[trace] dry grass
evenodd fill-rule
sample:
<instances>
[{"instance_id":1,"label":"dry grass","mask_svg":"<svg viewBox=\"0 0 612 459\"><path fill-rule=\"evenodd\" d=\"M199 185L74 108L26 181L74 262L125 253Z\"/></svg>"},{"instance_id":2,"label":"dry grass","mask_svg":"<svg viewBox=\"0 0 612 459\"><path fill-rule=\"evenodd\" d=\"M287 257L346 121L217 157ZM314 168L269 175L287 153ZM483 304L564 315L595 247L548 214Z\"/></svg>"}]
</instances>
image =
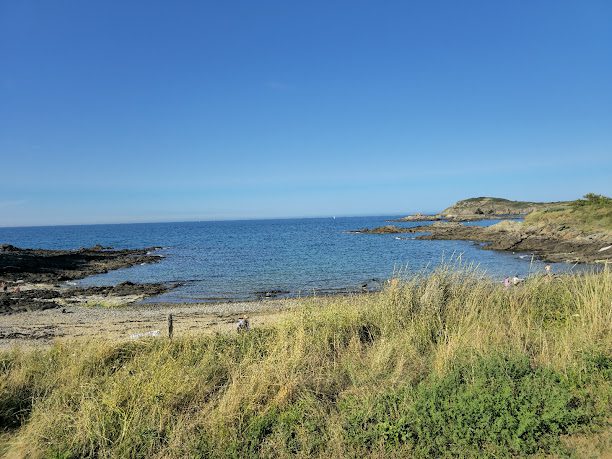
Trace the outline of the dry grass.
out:
<instances>
[{"instance_id":1,"label":"dry grass","mask_svg":"<svg viewBox=\"0 0 612 459\"><path fill-rule=\"evenodd\" d=\"M404 417L414 419L421 392L459 371L477 376L482 361L500 355L528 359L532 369L553 372L580 401L589 394L588 412L572 429L568 427L553 436L536 433L537 445L482 443L499 456L537 450L555 454L561 443L550 440L563 436L566 446L610 430L602 413L610 412L610 374L594 369L592 362L605 369L610 361L612 312L612 274L609 270L596 274L533 278L515 288L505 289L473 270L440 269L435 273L406 280L392 279L381 293L307 300L278 324L239 335L223 334L169 340L157 338L139 342L115 342L63 343L46 350L12 351L0 355L0 420L11 436L5 448L9 457L319 457L428 455L432 450L425 437L390 436L389 431ZM374 431L369 427L370 419L378 419ZM462 376L461 387L472 384ZM391 428L379 419L393 421ZM465 455L475 454L466 448Z\"/></svg>"}]
</instances>

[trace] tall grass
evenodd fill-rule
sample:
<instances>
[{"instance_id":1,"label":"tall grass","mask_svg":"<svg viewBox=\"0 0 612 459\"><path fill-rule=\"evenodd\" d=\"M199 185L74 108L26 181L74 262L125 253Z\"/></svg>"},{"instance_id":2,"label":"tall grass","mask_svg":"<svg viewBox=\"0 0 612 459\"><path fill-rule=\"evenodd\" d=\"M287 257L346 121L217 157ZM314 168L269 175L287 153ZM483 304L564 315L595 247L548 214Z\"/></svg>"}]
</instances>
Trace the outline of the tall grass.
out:
<instances>
[{"instance_id":1,"label":"tall grass","mask_svg":"<svg viewBox=\"0 0 612 459\"><path fill-rule=\"evenodd\" d=\"M578 446L593 454L603 454L610 447L611 377L612 273L608 270L594 274L553 277L538 276L507 290L473 270L441 268L430 275L407 279L391 279L381 293L307 300L276 325L243 333L129 342L61 342L48 349L0 353L0 422L5 430L5 452L8 457L426 457L487 456L496 457L536 454L570 455Z\"/></svg>"}]
</instances>

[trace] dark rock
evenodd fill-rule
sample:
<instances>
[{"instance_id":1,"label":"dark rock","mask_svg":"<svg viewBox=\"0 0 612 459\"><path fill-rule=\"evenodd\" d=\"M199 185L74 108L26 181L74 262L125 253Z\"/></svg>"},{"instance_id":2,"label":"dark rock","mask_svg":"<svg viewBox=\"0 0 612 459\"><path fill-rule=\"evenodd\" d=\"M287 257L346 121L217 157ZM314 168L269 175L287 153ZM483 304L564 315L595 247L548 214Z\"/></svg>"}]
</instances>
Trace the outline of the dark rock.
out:
<instances>
[{"instance_id":1,"label":"dark rock","mask_svg":"<svg viewBox=\"0 0 612 459\"><path fill-rule=\"evenodd\" d=\"M60 306L54 302L44 301L37 301L26 298L12 296L12 294L0 294L0 314L11 314L20 312L44 310L57 308Z\"/></svg>"},{"instance_id":2,"label":"dark rock","mask_svg":"<svg viewBox=\"0 0 612 459\"><path fill-rule=\"evenodd\" d=\"M489 227L477 226L467 226L457 222L436 222L430 225L425 225L409 228L401 228L393 226L387 226L371 229L363 229L358 232L370 234L423 233L428 234L417 236L417 239L432 240L466 240L486 244L485 249L532 253L545 261L556 262L592 262L609 259L609 255L600 252L601 248L612 244L609 236L603 235L597 238L564 238L560 231L553 232L530 228L494 225Z\"/></svg>"},{"instance_id":3,"label":"dark rock","mask_svg":"<svg viewBox=\"0 0 612 459\"><path fill-rule=\"evenodd\" d=\"M269 298L275 298L281 296L290 294L290 292L285 290L270 290L266 291L262 291L254 292L258 299Z\"/></svg>"},{"instance_id":4,"label":"dark rock","mask_svg":"<svg viewBox=\"0 0 612 459\"><path fill-rule=\"evenodd\" d=\"M18 282L58 284L64 281L77 279L143 263L152 263L160 261L162 257L152 253L156 248L114 250L100 245L75 251L63 250L23 249L4 243L0 248L0 280L9 284ZM59 307L57 303L50 301L56 298L67 299L76 296L96 295L111 296L141 295L146 296L156 295L175 287L161 284L137 284L130 282L125 282L116 286L108 287L73 288L65 290L60 287L53 289L35 289L25 290L19 293L11 292L0 296L0 314L8 314L16 312L42 310Z\"/></svg>"},{"instance_id":5,"label":"dark rock","mask_svg":"<svg viewBox=\"0 0 612 459\"><path fill-rule=\"evenodd\" d=\"M99 286L72 288L63 292L62 295L63 298L70 298L76 296L101 295L102 296L120 296L137 295L152 296L160 294L178 286L178 284L169 285L160 283L138 284L127 281L113 286Z\"/></svg>"},{"instance_id":6,"label":"dark rock","mask_svg":"<svg viewBox=\"0 0 612 459\"><path fill-rule=\"evenodd\" d=\"M415 213L417 214L407 216L396 219L389 220L387 221L394 222L417 222L434 221L438 221L442 219L441 215L426 215L419 213Z\"/></svg>"},{"instance_id":7,"label":"dark rock","mask_svg":"<svg viewBox=\"0 0 612 459\"><path fill-rule=\"evenodd\" d=\"M412 228L404 228L393 225L388 225L384 226L371 229L365 228L359 230L351 231L353 233L376 234L388 234L409 233L413 233Z\"/></svg>"},{"instance_id":8,"label":"dark rock","mask_svg":"<svg viewBox=\"0 0 612 459\"><path fill-rule=\"evenodd\" d=\"M99 245L92 248L75 251L61 250L21 249L5 244L0 252L0 280L11 281L21 279L27 282L36 282L53 283L67 280L78 279L92 275L102 273L143 263L152 263L160 261L161 257L150 253L155 248L115 250L109 250Z\"/></svg>"}]
</instances>

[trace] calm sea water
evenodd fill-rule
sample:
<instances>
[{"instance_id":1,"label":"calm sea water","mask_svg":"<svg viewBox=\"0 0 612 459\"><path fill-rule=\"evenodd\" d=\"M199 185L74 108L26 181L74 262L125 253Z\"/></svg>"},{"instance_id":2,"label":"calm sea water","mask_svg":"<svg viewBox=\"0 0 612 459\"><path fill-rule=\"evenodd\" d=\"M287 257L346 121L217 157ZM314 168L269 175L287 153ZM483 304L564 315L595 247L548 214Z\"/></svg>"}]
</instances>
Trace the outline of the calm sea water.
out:
<instances>
[{"instance_id":1,"label":"calm sea water","mask_svg":"<svg viewBox=\"0 0 612 459\"><path fill-rule=\"evenodd\" d=\"M543 268L544 264L536 260L532 264L530 255L494 252L480 249L477 244L465 241L422 241L410 239L413 235L383 235L349 234L349 230L384 225L389 217L341 217L332 218L139 224L0 228L0 243L9 243L17 246L53 249L72 249L100 244L117 248L141 248L151 246L161 246L159 253L165 257L160 263L142 265L91 277L79 282L85 285L109 285L128 280L134 282L183 282L182 286L168 293L150 300L176 302L256 299L262 292L281 291L280 297L358 290L365 284L367 289L374 289L400 269L405 275L431 269L453 256L461 256L462 261L476 264L494 278L501 279L507 275L523 276ZM556 272L572 269L571 265L554 264ZM484 221L476 224L487 225L497 221ZM414 226L418 223L396 223L405 226Z\"/></svg>"}]
</instances>

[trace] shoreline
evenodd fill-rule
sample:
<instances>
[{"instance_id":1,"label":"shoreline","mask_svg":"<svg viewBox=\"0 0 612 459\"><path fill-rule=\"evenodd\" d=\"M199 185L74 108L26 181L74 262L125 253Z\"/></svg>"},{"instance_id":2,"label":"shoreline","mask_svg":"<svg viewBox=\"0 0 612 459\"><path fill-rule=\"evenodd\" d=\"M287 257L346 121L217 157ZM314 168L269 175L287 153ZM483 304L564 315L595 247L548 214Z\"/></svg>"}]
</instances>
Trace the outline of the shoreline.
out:
<instances>
[{"instance_id":1,"label":"shoreline","mask_svg":"<svg viewBox=\"0 0 612 459\"><path fill-rule=\"evenodd\" d=\"M283 319L288 313L301 307L314 305L323 307L339 299L375 297L382 291L371 291L291 298L272 298L247 301L204 303L174 303L162 302L140 303L122 303L117 306L87 306L76 304L60 309L33 310L28 312L0 315L0 351L15 349L32 349L48 347L57 344L84 341L100 340L118 342L145 338L152 336L163 339L168 337L168 316L173 315L173 337L182 337L210 333L235 333L239 319L248 318L252 328L270 325ZM552 274L551 279L562 278L568 274Z\"/></svg>"},{"instance_id":2,"label":"shoreline","mask_svg":"<svg viewBox=\"0 0 612 459\"><path fill-rule=\"evenodd\" d=\"M125 249L117 250L99 245L89 248L74 250L24 249L3 243L0 248L0 316L39 310L56 309L81 303L101 302L122 303L132 303L154 295L158 295L178 286L176 283L158 283L140 284L125 282L113 286L101 287L85 287L66 285L67 281L79 280L90 276L146 263L157 263L164 257L155 253L159 248L151 247L140 249Z\"/></svg>"},{"instance_id":3,"label":"shoreline","mask_svg":"<svg viewBox=\"0 0 612 459\"><path fill-rule=\"evenodd\" d=\"M520 222L504 221L492 226L470 226L455 222L444 221L407 228L390 225L373 228L365 228L350 232L354 234L369 234L373 235L425 233L414 237L418 240L463 240L478 243L482 249L506 252L520 252L531 253L543 261L547 262L584 263L608 263L612 254L612 241L607 235L577 236L565 237L558 233L522 226Z\"/></svg>"},{"instance_id":4,"label":"shoreline","mask_svg":"<svg viewBox=\"0 0 612 459\"><path fill-rule=\"evenodd\" d=\"M248 316L255 327L278 320L287 310L309 303L325 304L330 298L379 292L383 288L385 279L365 279L356 285L325 291L291 292L283 290L255 290L250 297L222 298L182 298L178 295L165 302L163 295L182 283L140 283L124 282L110 286L76 286L66 282L144 263L156 263L163 259L156 247L117 250L99 245L75 250L22 249L6 244L0 244L0 348L48 345L56 341L76 339L101 339L122 340L148 333L166 337L168 314L173 314L178 335L199 332L233 331L239 318ZM390 225L345 232L368 234L383 234L417 233L412 238L422 240L458 240L471 241L486 250L529 253L546 262L609 263L612 256L612 236L608 228L598 220L590 226L579 223L587 218L608 218L606 207L591 197L560 210L550 210L542 214L533 214L521 222L505 221L489 226L472 225L446 221L437 221L408 228ZM431 215L418 214L412 218L431 219ZM501 217L488 214L479 220Z\"/></svg>"},{"instance_id":5,"label":"shoreline","mask_svg":"<svg viewBox=\"0 0 612 459\"><path fill-rule=\"evenodd\" d=\"M274 289L254 291L249 296L197 298L189 298L166 301L160 296L184 284L179 281L168 281L153 283L137 283L126 281L114 285L100 286L89 286L71 285L72 281L145 263L158 263L166 257L156 253L158 246L141 249L114 249L98 245L77 250L60 250L20 248L7 244L0 244L0 287L7 287L4 291L0 290L0 317L15 314L24 314L39 311L85 306L92 307L123 307L129 305L146 307L164 303L171 305L183 304L202 305L212 305L242 303L258 303L270 300L297 300L305 298L322 297L379 291L384 281L378 278L364 279L356 285L348 285L336 288L312 289L301 291L290 291Z\"/></svg>"},{"instance_id":6,"label":"shoreline","mask_svg":"<svg viewBox=\"0 0 612 459\"><path fill-rule=\"evenodd\" d=\"M155 263L163 259L162 255L155 253L162 247L148 247L140 249L115 249L98 245L92 247L75 250L35 249L17 247L10 244L0 244L0 273L2 277L2 281L13 284L20 282L57 284L66 281L81 279L93 275L146 263Z\"/></svg>"},{"instance_id":7,"label":"shoreline","mask_svg":"<svg viewBox=\"0 0 612 459\"><path fill-rule=\"evenodd\" d=\"M385 220L388 222L440 222L473 222L491 220L510 220L523 219L527 214L489 215L469 215L459 216L435 214L435 215L414 214L399 218Z\"/></svg>"}]
</instances>

